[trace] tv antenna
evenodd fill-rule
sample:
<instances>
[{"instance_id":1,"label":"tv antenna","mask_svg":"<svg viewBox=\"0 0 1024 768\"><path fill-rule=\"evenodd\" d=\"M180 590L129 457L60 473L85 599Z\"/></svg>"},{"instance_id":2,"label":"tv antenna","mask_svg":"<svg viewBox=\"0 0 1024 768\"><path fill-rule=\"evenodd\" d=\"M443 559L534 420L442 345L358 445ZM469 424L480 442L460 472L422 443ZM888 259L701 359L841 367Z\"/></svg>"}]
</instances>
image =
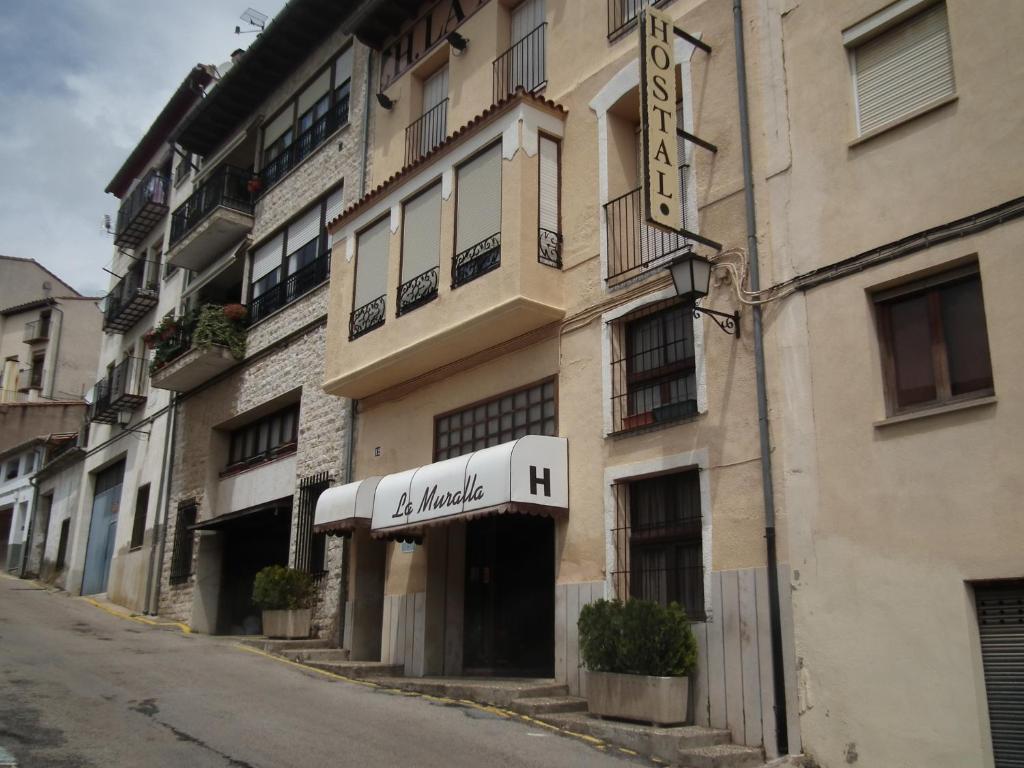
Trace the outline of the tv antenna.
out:
<instances>
[{"instance_id":1,"label":"tv antenna","mask_svg":"<svg viewBox=\"0 0 1024 768\"><path fill-rule=\"evenodd\" d=\"M242 30L240 26L235 26L235 34L261 33L264 29L269 16L250 7L241 14L240 19L252 27L253 29Z\"/></svg>"},{"instance_id":2,"label":"tv antenna","mask_svg":"<svg viewBox=\"0 0 1024 768\"><path fill-rule=\"evenodd\" d=\"M105 231L107 235L113 235L112 225L111 218L109 214L104 214L102 221L102 226Z\"/></svg>"}]
</instances>

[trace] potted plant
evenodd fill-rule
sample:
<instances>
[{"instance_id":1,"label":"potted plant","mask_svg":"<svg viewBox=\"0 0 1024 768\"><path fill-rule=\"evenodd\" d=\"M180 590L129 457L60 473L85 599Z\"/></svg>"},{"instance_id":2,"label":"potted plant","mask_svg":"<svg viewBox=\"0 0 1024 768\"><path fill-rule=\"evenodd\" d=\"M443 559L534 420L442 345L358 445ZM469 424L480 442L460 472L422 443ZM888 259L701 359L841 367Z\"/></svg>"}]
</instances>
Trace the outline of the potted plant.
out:
<instances>
[{"instance_id":1,"label":"potted plant","mask_svg":"<svg viewBox=\"0 0 1024 768\"><path fill-rule=\"evenodd\" d=\"M697 659L696 640L681 607L675 602L666 607L653 602L632 599L625 602L599 600L582 608L578 621L580 652L587 674L588 711L601 716L668 725L688 722L689 675L695 667Z\"/></svg>"},{"instance_id":2,"label":"potted plant","mask_svg":"<svg viewBox=\"0 0 1024 768\"><path fill-rule=\"evenodd\" d=\"M248 310L241 304L220 305L206 304L199 309L192 336L192 345L197 348L208 349L215 345L226 347L235 359L241 360L244 356L246 336L245 320Z\"/></svg>"},{"instance_id":3,"label":"potted plant","mask_svg":"<svg viewBox=\"0 0 1024 768\"><path fill-rule=\"evenodd\" d=\"M252 598L253 603L262 610L263 634L271 638L298 639L310 637L312 606L314 591L311 576L306 572L278 565L264 567L255 575Z\"/></svg>"}]
</instances>

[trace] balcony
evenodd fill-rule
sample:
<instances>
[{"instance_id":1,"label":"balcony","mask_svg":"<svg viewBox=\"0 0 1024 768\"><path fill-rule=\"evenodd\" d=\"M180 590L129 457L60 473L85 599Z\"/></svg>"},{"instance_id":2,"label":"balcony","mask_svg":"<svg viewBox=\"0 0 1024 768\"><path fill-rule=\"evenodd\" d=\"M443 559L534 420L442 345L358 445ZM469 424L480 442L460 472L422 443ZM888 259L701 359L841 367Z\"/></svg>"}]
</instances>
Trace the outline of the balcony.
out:
<instances>
[{"instance_id":1,"label":"balcony","mask_svg":"<svg viewBox=\"0 0 1024 768\"><path fill-rule=\"evenodd\" d=\"M33 366L30 370L19 371L17 378L17 389L19 393L26 394L33 390L41 390L43 385L44 373L42 366Z\"/></svg>"},{"instance_id":2,"label":"balcony","mask_svg":"<svg viewBox=\"0 0 1024 768\"><path fill-rule=\"evenodd\" d=\"M94 385L92 400L88 409L89 421L108 424L118 423L122 413L128 413L136 409L146 401L146 396L143 392L142 383L144 360L132 357L124 360L113 368L109 375Z\"/></svg>"},{"instance_id":3,"label":"balcony","mask_svg":"<svg viewBox=\"0 0 1024 768\"><path fill-rule=\"evenodd\" d=\"M337 130L348 123L349 109L349 94L345 95L337 101L334 107L315 122L274 158L265 164L259 173L260 195L283 177L309 155Z\"/></svg>"},{"instance_id":4,"label":"balcony","mask_svg":"<svg viewBox=\"0 0 1024 768\"><path fill-rule=\"evenodd\" d=\"M405 129L405 154L404 165L410 165L426 155L442 143L447 135L447 117L448 99L446 98L425 113Z\"/></svg>"},{"instance_id":5,"label":"balcony","mask_svg":"<svg viewBox=\"0 0 1024 768\"><path fill-rule=\"evenodd\" d=\"M134 248L138 246L166 214L168 209L168 181L165 175L153 168L136 186L131 193L123 200L118 212L114 240L115 245L122 248Z\"/></svg>"},{"instance_id":6,"label":"balcony","mask_svg":"<svg viewBox=\"0 0 1024 768\"><path fill-rule=\"evenodd\" d=\"M546 23L542 23L493 61L493 102L497 102L512 94L519 88L529 92L537 91L547 84L546 74L545 43Z\"/></svg>"},{"instance_id":7,"label":"balcony","mask_svg":"<svg viewBox=\"0 0 1024 768\"><path fill-rule=\"evenodd\" d=\"M124 333L134 326L139 320L155 307L158 302L158 284L153 280L144 282L143 269L134 269L118 282L105 300L104 319L102 327L105 332L114 333Z\"/></svg>"},{"instance_id":8,"label":"balcony","mask_svg":"<svg viewBox=\"0 0 1024 768\"><path fill-rule=\"evenodd\" d=\"M619 0L607 0L608 40L615 40L627 33L635 24L641 10L647 6L662 7L669 4L670 0Z\"/></svg>"},{"instance_id":9,"label":"balcony","mask_svg":"<svg viewBox=\"0 0 1024 768\"><path fill-rule=\"evenodd\" d=\"M41 318L36 320L27 322L24 327L23 342L29 344L47 341L49 337L50 327L50 318Z\"/></svg>"},{"instance_id":10,"label":"balcony","mask_svg":"<svg viewBox=\"0 0 1024 768\"><path fill-rule=\"evenodd\" d=\"M146 337L147 344L155 350L150 369L152 387L178 392L190 391L234 366L244 356L246 335L244 326L245 308L241 305L206 305L194 316L164 321Z\"/></svg>"},{"instance_id":11,"label":"balcony","mask_svg":"<svg viewBox=\"0 0 1024 768\"><path fill-rule=\"evenodd\" d=\"M172 213L170 244L167 261L173 266L200 272L251 230L253 221L253 199L249 188L250 172L225 164L204 180L188 199Z\"/></svg>"},{"instance_id":12,"label":"balcony","mask_svg":"<svg viewBox=\"0 0 1024 768\"><path fill-rule=\"evenodd\" d=\"M274 312L299 298L327 280L330 272L330 252L324 254L287 277L284 281L266 290L251 301L249 307L250 323L258 322Z\"/></svg>"},{"instance_id":13,"label":"balcony","mask_svg":"<svg viewBox=\"0 0 1024 768\"><path fill-rule=\"evenodd\" d=\"M690 249L693 242L679 234L667 232L647 224L644 218L641 189L636 188L604 204L608 254L608 268L607 281L609 285L615 285L643 275L652 268L662 266L673 256ZM680 226L685 229L685 215L686 207L685 182L687 166L680 166L683 218Z\"/></svg>"}]
</instances>

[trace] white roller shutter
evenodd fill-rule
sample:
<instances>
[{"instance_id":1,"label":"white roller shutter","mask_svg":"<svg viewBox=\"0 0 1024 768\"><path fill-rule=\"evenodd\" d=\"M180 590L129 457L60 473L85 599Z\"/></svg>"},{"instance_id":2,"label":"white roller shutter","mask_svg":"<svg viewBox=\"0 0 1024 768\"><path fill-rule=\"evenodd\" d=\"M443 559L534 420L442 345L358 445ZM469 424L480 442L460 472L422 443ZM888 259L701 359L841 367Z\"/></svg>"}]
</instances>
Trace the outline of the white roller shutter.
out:
<instances>
[{"instance_id":1,"label":"white roller shutter","mask_svg":"<svg viewBox=\"0 0 1024 768\"><path fill-rule=\"evenodd\" d=\"M316 205L288 226L287 250L291 254L308 243L319 235L321 206Z\"/></svg>"},{"instance_id":2,"label":"white roller shutter","mask_svg":"<svg viewBox=\"0 0 1024 768\"><path fill-rule=\"evenodd\" d=\"M403 220L402 283L439 265L440 245L440 232L441 192L440 184L436 184L404 205Z\"/></svg>"},{"instance_id":3,"label":"white roller shutter","mask_svg":"<svg viewBox=\"0 0 1024 768\"><path fill-rule=\"evenodd\" d=\"M356 280L354 306L357 309L386 294L389 242L390 238L389 217L385 217L375 225L359 234L357 238L356 271Z\"/></svg>"},{"instance_id":4,"label":"white roller shutter","mask_svg":"<svg viewBox=\"0 0 1024 768\"><path fill-rule=\"evenodd\" d=\"M499 232L501 227L501 143L499 142L458 169L458 182L457 205L458 209L456 253L460 253Z\"/></svg>"},{"instance_id":5,"label":"white roller shutter","mask_svg":"<svg viewBox=\"0 0 1024 768\"><path fill-rule=\"evenodd\" d=\"M512 45L516 44L544 22L544 14L545 10L543 0L525 0L512 11L511 18L511 35Z\"/></svg>"},{"instance_id":6,"label":"white roller shutter","mask_svg":"<svg viewBox=\"0 0 1024 768\"><path fill-rule=\"evenodd\" d=\"M976 589L976 605L994 762L996 768L1024 765L1024 581L1016 580L990 585L979 585Z\"/></svg>"},{"instance_id":7,"label":"white roller shutter","mask_svg":"<svg viewBox=\"0 0 1024 768\"><path fill-rule=\"evenodd\" d=\"M270 241L254 251L252 271L250 282L255 283L281 265L282 255L283 233L279 233Z\"/></svg>"},{"instance_id":8,"label":"white roller shutter","mask_svg":"<svg viewBox=\"0 0 1024 768\"><path fill-rule=\"evenodd\" d=\"M344 189L345 188L341 187L329 195L326 202L325 223L329 224L333 219L340 215L343 209ZM328 234L328 247L333 246L333 235Z\"/></svg>"},{"instance_id":9,"label":"white roller shutter","mask_svg":"<svg viewBox=\"0 0 1024 768\"><path fill-rule=\"evenodd\" d=\"M314 104L327 94L330 88L330 79L331 73L329 68L323 71L320 76L302 92L298 98L298 113L300 116L310 109Z\"/></svg>"},{"instance_id":10,"label":"white roller shutter","mask_svg":"<svg viewBox=\"0 0 1024 768\"><path fill-rule=\"evenodd\" d=\"M946 5L938 4L853 49L858 125L859 133L864 133L955 92Z\"/></svg>"},{"instance_id":11,"label":"white roller shutter","mask_svg":"<svg viewBox=\"0 0 1024 768\"><path fill-rule=\"evenodd\" d=\"M559 233L559 147L557 142L549 138L541 136L539 142L539 155L540 159L539 224L540 228Z\"/></svg>"},{"instance_id":12,"label":"white roller shutter","mask_svg":"<svg viewBox=\"0 0 1024 768\"><path fill-rule=\"evenodd\" d=\"M423 104L422 113L425 114L438 105L448 97L448 67L446 65L433 75L432 75L424 82L423 89L423 96L422 100Z\"/></svg>"},{"instance_id":13,"label":"white roller shutter","mask_svg":"<svg viewBox=\"0 0 1024 768\"><path fill-rule=\"evenodd\" d=\"M335 78L334 82L336 88L343 84L347 80L351 79L352 73L353 53L353 49L351 46L340 55L335 64Z\"/></svg>"},{"instance_id":14,"label":"white roller shutter","mask_svg":"<svg viewBox=\"0 0 1024 768\"><path fill-rule=\"evenodd\" d=\"M293 123L293 110L290 104L273 120L265 126L263 146L268 147L274 143L287 130L291 128Z\"/></svg>"}]
</instances>

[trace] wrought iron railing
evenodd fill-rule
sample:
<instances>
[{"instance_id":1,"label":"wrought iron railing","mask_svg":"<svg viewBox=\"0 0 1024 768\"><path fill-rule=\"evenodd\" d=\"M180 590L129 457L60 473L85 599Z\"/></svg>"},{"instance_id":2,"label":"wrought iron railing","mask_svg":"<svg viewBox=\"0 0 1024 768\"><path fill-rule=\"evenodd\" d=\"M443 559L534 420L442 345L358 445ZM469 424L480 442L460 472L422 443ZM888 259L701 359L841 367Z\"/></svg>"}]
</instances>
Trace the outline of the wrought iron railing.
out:
<instances>
[{"instance_id":1,"label":"wrought iron railing","mask_svg":"<svg viewBox=\"0 0 1024 768\"><path fill-rule=\"evenodd\" d=\"M50 318L39 318L39 319L27 322L24 329L23 340L25 343L46 340L49 338Z\"/></svg>"},{"instance_id":2,"label":"wrought iron railing","mask_svg":"<svg viewBox=\"0 0 1024 768\"><path fill-rule=\"evenodd\" d=\"M137 244L165 214L168 203L168 180L165 174L156 169L152 169L136 185L132 192L123 201L118 211L115 232L114 244L131 247Z\"/></svg>"},{"instance_id":3,"label":"wrought iron railing","mask_svg":"<svg viewBox=\"0 0 1024 768\"><path fill-rule=\"evenodd\" d=\"M605 203L606 226L608 257L608 281L612 283L624 281L640 274L654 264L689 249L692 243L680 234L665 231L647 224L644 217L641 189L637 188ZM685 214L686 209L685 182L687 167L680 166L681 185L681 209L684 213L680 228L686 228Z\"/></svg>"},{"instance_id":4,"label":"wrought iron railing","mask_svg":"<svg viewBox=\"0 0 1024 768\"><path fill-rule=\"evenodd\" d=\"M301 297L328 279L330 266L330 252L322 255L275 285L269 288L249 303L249 315L250 323L258 322L272 313Z\"/></svg>"},{"instance_id":5,"label":"wrought iron railing","mask_svg":"<svg viewBox=\"0 0 1024 768\"><path fill-rule=\"evenodd\" d=\"M501 237L500 232L486 238L475 245L453 256L452 273L452 288L463 285L500 266L501 247Z\"/></svg>"},{"instance_id":6,"label":"wrought iron railing","mask_svg":"<svg viewBox=\"0 0 1024 768\"><path fill-rule=\"evenodd\" d=\"M129 271L114 287L106 297L104 312L104 328L108 330L113 326L118 326L117 330L126 330L157 302L158 284L155 279L145 280L144 269L136 268ZM131 316L122 318L122 314ZM123 318L126 322L118 322ZM136 301L143 298L142 302Z\"/></svg>"},{"instance_id":7,"label":"wrought iron railing","mask_svg":"<svg viewBox=\"0 0 1024 768\"><path fill-rule=\"evenodd\" d=\"M142 384L143 359L130 357L117 364L108 375L94 385L92 402L89 407L89 417L91 421L110 423L116 420L118 411L132 409L145 400Z\"/></svg>"},{"instance_id":8,"label":"wrought iron railing","mask_svg":"<svg viewBox=\"0 0 1024 768\"><path fill-rule=\"evenodd\" d=\"M399 285L397 296L397 314L401 315L427 303L437 297L438 291L439 267L436 266Z\"/></svg>"},{"instance_id":9,"label":"wrought iron railing","mask_svg":"<svg viewBox=\"0 0 1024 768\"><path fill-rule=\"evenodd\" d=\"M497 102L515 92L518 87L528 92L533 92L546 84L545 43L546 23L542 23L494 60L493 65L493 101Z\"/></svg>"},{"instance_id":10,"label":"wrought iron railing","mask_svg":"<svg viewBox=\"0 0 1024 768\"><path fill-rule=\"evenodd\" d=\"M345 93L332 108L298 136L295 140L261 168L259 175L261 184L260 195L309 155L339 128L348 122L350 96Z\"/></svg>"},{"instance_id":11,"label":"wrought iron railing","mask_svg":"<svg viewBox=\"0 0 1024 768\"><path fill-rule=\"evenodd\" d=\"M150 374L155 373L174 360L182 356L192 348L192 336L194 329L194 322L187 322L181 319L168 338L162 338L156 343L154 356L150 368Z\"/></svg>"},{"instance_id":12,"label":"wrought iron railing","mask_svg":"<svg viewBox=\"0 0 1024 768\"><path fill-rule=\"evenodd\" d=\"M561 254L562 242L562 237L560 233L544 228L540 228L538 235L538 262L548 266L560 269L562 266L562 258Z\"/></svg>"},{"instance_id":13,"label":"wrought iron railing","mask_svg":"<svg viewBox=\"0 0 1024 768\"><path fill-rule=\"evenodd\" d=\"M299 485L299 498L296 513L295 553L293 562L296 569L316 574L322 573L316 566L323 567L325 563L314 563L314 543L316 539L313 529L316 503L320 495L330 487L330 477L326 471L300 479Z\"/></svg>"},{"instance_id":14,"label":"wrought iron railing","mask_svg":"<svg viewBox=\"0 0 1024 768\"><path fill-rule=\"evenodd\" d=\"M248 188L249 172L230 165L224 165L208 177L172 215L170 239L171 246L180 240L215 209L221 206L252 215L253 211L252 195Z\"/></svg>"},{"instance_id":15,"label":"wrought iron railing","mask_svg":"<svg viewBox=\"0 0 1024 768\"><path fill-rule=\"evenodd\" d=\"M608 0L608 39L614 39L625 33L630 27L634 25L641 10L647 6L661 7L668 4L671 0L622 0Z\"/></svg>"},{"instance_id":16,"label":"wrought iron railing","mask_svg":"<svg viewBox=\"0 0 1024 768\"><path fill-rule=\"evenodd\" d=\"M404 164L409 165L427 154L443 142L447 134L447 113L448 99L446 98L425 113L405 129L405 157Z\"/></svg>"},{"instance_id":17,"label":"wrought iron railing","mask_svg":"<svg viewBox=\"0 0 1024 768\"><path fill-rule=\"evenodd\" d=\"M384 324L386 308L386 296L381 296L353 310L350 316L349 333L349 339L353 340Z\"/></svg>"}]
</instances>

